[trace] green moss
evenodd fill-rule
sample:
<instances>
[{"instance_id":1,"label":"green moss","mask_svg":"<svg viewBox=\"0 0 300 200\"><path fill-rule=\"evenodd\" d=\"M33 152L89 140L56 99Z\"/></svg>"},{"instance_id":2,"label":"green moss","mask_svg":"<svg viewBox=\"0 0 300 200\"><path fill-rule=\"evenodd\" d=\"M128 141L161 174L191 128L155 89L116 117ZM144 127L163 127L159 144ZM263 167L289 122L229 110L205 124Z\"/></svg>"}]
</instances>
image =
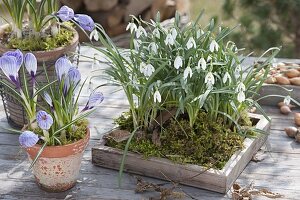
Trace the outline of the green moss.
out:
<instances>
[{"instance_id":1,"label":"green moss","mask_svg":"<svg viewBox=\"0 0 300 200\"><path fill-rule=\"evenodd\" d=\"M15 38L10 38L10 39L7 45L8 48L17 48L23 51L37 51L46 50L46 51L54 49L60 47L68 45L72 41L74 34L71 30L61 27L60 31L54 38L53 36L41 37L42 38L30 37L21 39Z\"/></svg>"},{"instance_id":2,"label":"green moss","mask_svg":"<svg viewBox=\"0 0 300 200\"><path fill-rule=\"evenodd\" d=\"M177 163L186 164L187 163L222 169L226 163L235 152L243 147L244 138L221 123L221 119L215 122L209 121L206 112L200 112L194 127L191 128L187 119L183 116L177 120L171 119L161 131L160 142L161 140L161 146L157 146L152 143L151 139L138 140L134 137L129 146L129 151L136 152L144 155L146 158L151 156L167 158ZM121 149L125 149L126 141L118 143L109 138L107 145ZM124 122L122 116L118 121Z\"/></svg>"}]
</instances>

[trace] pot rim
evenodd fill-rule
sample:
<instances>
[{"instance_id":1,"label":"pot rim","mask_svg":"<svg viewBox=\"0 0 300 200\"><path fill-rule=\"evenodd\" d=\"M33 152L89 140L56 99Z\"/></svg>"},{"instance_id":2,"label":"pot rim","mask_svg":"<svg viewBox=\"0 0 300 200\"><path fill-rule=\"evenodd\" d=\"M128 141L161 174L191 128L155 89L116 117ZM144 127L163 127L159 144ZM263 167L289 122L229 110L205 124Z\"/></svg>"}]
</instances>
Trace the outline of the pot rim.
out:
<instances>
[{"instance_id":1,"label":"pot rim","mask_svg":"<svg viewBox=\"0 0 300 200\"><path fill-rule=\"evenodd\" d=\"M68 45L59 47L49 50L30 51L21 51L24 53L31 52L36 55L45 53L46 52L50 53L51 52L55 52L63 50L71 47L75 45L76 47L79 41L79 35L77 31L72 27L71 26L61 25L67 29L71 30L74 33L73 38ZM0 42L0 49L3 49L2 52L11 51L16 49L14 48L8 48ZM0 36L2 31L3 32L6 27L6 26L10 26L9 24L5 24L1 26L0 27Z\"/></svg>"},{"instance_id":2,"label":"pot rim","mask_svg":"<svg viewBox=\"0 0 300 200\"><path fill-rule=\"evenodd\" d=\"M40 156L40 157L55 158L65 157L79 153L83 152L85 149L87 145L90 138L90 130L87 126L85 137L75 142L68 144L64 145L50 146L46 146L42 152ZM40 149L41 149L42 145L37 144L32 147L28 148L24 148L30 156L32 160L33 159L34 159Z\"/></svg>"}]
</instances>

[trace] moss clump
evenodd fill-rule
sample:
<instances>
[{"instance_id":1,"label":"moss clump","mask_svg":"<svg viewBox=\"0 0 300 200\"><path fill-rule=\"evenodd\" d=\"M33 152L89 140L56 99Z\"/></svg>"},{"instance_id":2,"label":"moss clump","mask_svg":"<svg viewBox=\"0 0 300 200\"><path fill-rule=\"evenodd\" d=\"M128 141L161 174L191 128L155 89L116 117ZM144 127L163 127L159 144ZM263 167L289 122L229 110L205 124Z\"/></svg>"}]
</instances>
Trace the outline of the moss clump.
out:
<instances>
[{"instance_id":1,"label":"moss clump","mask_svg":"<svg viewBox=\"0 0 300 200\"><path fill-rule=\"evenodd\" d=\"M208 115L204 112L200 112L193 129L189 125L189 121L183 117L179 118L177 121L173 119L169 120L165 127L161 131L160 142L161 140L161 146L154 145L149 137L139 140L134 137L129 146L129 151L140 153L147 157L151 156L167 158L177 163L186 164L193 164L216 168L217 169L222 169L226 163L235 152L243 147L244 138L221 123L222 119L215 122L209 120ZM111 139L108 139L107 144L109 146L124 149L126 141L119 143L116 142Z\"/></svg>"},{"instance_id":2,"label":"moss clump","mask_svg":"<svg viewBox=\"0 0 300 200\"><path fill-rule=\"evenodd\" d=\"M15 38L10 38L10 39L7 43L7 47L10 48L17 48L23 51L47 51L70 44L74 36L74 33L70 30L63 27L61 27L60 31L57 35L53 37L54 36L35 37L29 37L21 39Z\"/></svg>"}]
</instances>

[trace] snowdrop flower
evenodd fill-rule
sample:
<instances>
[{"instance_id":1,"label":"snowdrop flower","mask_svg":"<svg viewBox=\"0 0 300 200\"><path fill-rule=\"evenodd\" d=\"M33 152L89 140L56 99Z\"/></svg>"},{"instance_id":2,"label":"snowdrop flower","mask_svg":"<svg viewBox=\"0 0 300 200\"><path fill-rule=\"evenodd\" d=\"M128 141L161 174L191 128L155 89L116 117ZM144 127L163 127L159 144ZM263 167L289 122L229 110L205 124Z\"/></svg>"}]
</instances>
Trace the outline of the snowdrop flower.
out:
<instances>
[{"instance_id":1,"label":"snowdrop flower","mask_svg":"<svg viewBox=\"0 0 300 200\"><path fill-rule=\"evenodd\" d=\"M199 73L200 69L206 70L206 62L204 58L201 58L198 62L198 64L196 68Z\"/></svg>"},{"instance_id":2,"label":"snowdrop flower","mask_svg":"<svg viewBox=\"0 0 300 200\"><path fill-rule=\"evenodd\" d=\"M171 31L171 33L173 40L176 40L177 34L177 30L174 28L172 28Z\"/></svg>"},{"instance_id":3,"label":"snowdrop flower","mask_svg":"<svg viewBox=\"0 0 300 200\"><path fill-rule=\"evenodd\" d=\"M215 82L214 75L210 72L208 72L205 78L205 82L208 88L211 89Z\"/></svg>"},{"instance_id":4,"label":"snowdrop flower","mask_svg":"<svg viewBox=\"0 0 300 200\"><path fill-rule=\"evenodd\" d=\"M68 21L72 19L73 17L74 19L74 13L73 9L72 9L67 6L62 6L58 12L56 14L63 22L66 21Z\"/></svg>"},{"instance_id":5,"label":"snowdrop flower","mask_svg":"<svg viewBox=\"0 0 300 200\"><path fill-rule=\"evenodd\" d=\"M76 14L74 17L74 19L84 30L91 31L94 29L95 25L93 20L90 16L83 14Z\"/></svg>"},{"instance_id":6,"label":"snowdrop flower","mask_svg":"<svg viewBox=\"0 0 300 200\"><path fill-rule=\"evenodd\" d=\"M20 84L18 76L18 72L20 68L17 63L17 61L15 57L11 56L3 56L1 57L0 58L0 67L3 72L7 77L8 78L16 85L17 89L20 89Z\"/></svg>"},{"instance_id":7,"label":"snowdrop flower","mask_svg":"<svg viewBox=\"0 0 300 200\"><path fill-rule=\"evenodd\" d=\"M140 65L140 69L139 67L141 73L145 73L144 72L146 65L143 61Z\"/></svg>"},{"instance_id":8,"label":"snowdrop flower","mask_svg":"<svg viewBox=\"0 0 300 200\"><path fill-rule=\"evenodd\" d=\"M53 123L53 119L51 115L50 116L47 112L40 110L42 111L38 111L36 118L38 125L41 129L45 130L49 130Z\"/></svg>"},{"instance_id":9,"label":"snowdrop flower","mask_svg":"<svg viewBox=\"0 0 300 200\"><path fill-rule=\"evenodd\" d=\"M146 77L150 77L155 70L156 69L152 66L154 65L148 64L145 66L144 73L144 74Z\"/></svg>"},{"instance_id":10,"label":"snowdrop flower","mask_svg":"<svg viewBox=\"0 0 300 200\"><path fill-rule=\"evenodd\" d=\"M243 103L241 102L245 101L245 93L242 91L240 91L237 96L237 98L238 102Z\"/></svg>"},{"instance_id":11,"label":"snowdrop flower","mask_svg":"<svg viewBox=\"0 0 300 200\"><path fill-rule=\"evenodd\" d=\"M132 33L137 30L137 27L135 23L132 22L128 23L128 24L126 28L126 31L130 30L130 33Z\"/></svg>"},{"instance_id":12,"label":"snowdrop flower","mask_svg":"<svg viewBox=\"0 0 300 200\"><path fill-rule=\"evenodd\" d=\"M39 139L38 135L34 133L31 131L24 131L19 137L19 142L22 147L28 148L32 147L37 143Z\"/></svg>"},{"instance_id":13,"label":"snowdrop flower","mask_svg":"<svg viewBox=\"0 0 300 200\"><path fill-rule=\"evenodd\" d=\"M212 59L213 58L209 55L208 54L207 61L208 62L210 62Z\"/></svg>"},{"instance_id":14,"label":"snowdrop flower","mask_svg":"<svg viewBox=\"0 0 300 200\"><path fill-rule=\"evenodd\" d=\"M283 101L285 105L289 105L291 100L291 97L289 95L285 97Z\"/></svg>"},{"instance_id":15,"label":"snowdrop flower","mask_svg":"<svg viewBox=\"0 0 300 200\"><path fill-rule=\"evenodd\" d=\"M227 79L230 85L231 82L231 77L229 73L227 72L226 72L222 80L224 84L227 82Z\"/></svg>"},{"instance_id":16,"label":"snowdrop flower","mask_svg":"<svg viewBox=\"0 0 300 200\"><path fill-rule=\"evenodd\" d=\"M184 79L185 81L188 77L188 75L191 79L193 73L191 68L188 66L184 71Z\"/></svg>"},{"instance_id":17,"label":"snowdrop flower","mask_svg":"<svg viewBox=\"0 0 300 200\"><path fill-rule=\"evenodd\" d=\"M58 59L55 64L55 68L57 76L59 81L61 81L63 77L64 76L68 73L69 69L73 66L72 65L69 59L66 58L68 57L62 57Z\"/></svg>"},{"instance_id":18,"label":"snowdrop flower","mask_svg":"<svg viewBox=\"0 0 300 200\"><path fill-rule=\"evenodd\" d=\"M142 35L147 36L147 34L144 28L140 25L139 26L137 29L136 34L136 38L138 38Z\"/></svg>"},{"instance_id":19,"label":"snowdrop flower","mask_svg":"<svg viewBox=\"0 0 300 200\"><path fill-rule=\"evenodd\" d=\"M33 78L35 77L37 69L37 60L35 56L33 55L35 54L30 53L26 53L24 57L24 61L25 67L28 72L31 76Z\"/></svg>"},{"instance_id":20,"label":"snowdrop flower","mask_svg":"<svg viewBox=\"0 0 300 200\"><path fill-rule=\"evenodd\" d=\"M151 51L155 54L157 54L158 50L158 46L155 42L151 42L148 47L150 51Z\"/></svg>"},{"instance_id":21,"label":"snowdrop flower","mask_svg":"<svg viewBox=\"0 0 300 200\"><path fill-rule=\"evenodd\" d=\"M154 94L154 103L158 102L159 104L161 101L161 95L159 91L157 89Z\"/></svg>"},{"instance_id":22,"label":"snowdrop flower","mask_svg":"<svg viewBox=\"0 0 300 200\"><path fill-rule=\"evenodd\" d=\"M211 52L218 51L219 47L218 43L214 40L213 39L209 47L209 48Z\"/></svg>"},{"instance_id":23,"label":"snowdrop flower","mask_svg":"<svg viewBox=\"0 0 300 200\"><path fill-rule=\"evenodd\" d=\"M141 45L141 40L139 40L133 39L133 41L134 47L136 51L139 51L140 43Z\"/></svg>"},{"instance_id":24,"label":"snowdrop flower","mask_svg":"<svg viewBox=\"0 0 300 200\"><path fill-rule=\"evenodd\" d=\"M196 44L195 40L191 37L190 37L186 45L187 47L187 49L196 48Z\"/></svg>"},{"instance_id":25,"label":"snowdrop flower","mask_svg":"<svg viewBox=\"0 0 300 200\"><path fill-rule=\"evenodd\" d=\"M197 34L196 37L198 40L201 36L202 34L203 36L204 32L202 29L199 29L196 34Z\"/></svg>"},{"instance_id":26,"label":"snowdrop flower","mask_svg":"<svg viewBox=\"0 0 300 200\"><path fill-rule=\"evenodd\" d=\"M244 84L242 83L244 82L240 82L237 87L236 90L237 94L238 93L242 91L243 93L246 89Z\"/></svg>"},{"instance_id":27,"label":"snowdrop flower","mask_svg":"<svg viewBox=\"0 0 300 200\"><path fill-rule=\"evenodd\" d=\"M178 70L179 68L183 66L183 61L181 57L181 56L178 55L175 59L174 63L174 67Z\"/></svg>"},{"instance_id":28,"label":"snowdrop flower","mask_svg":"<svg viewBox=\"0 0 300 200\"><path fill-rule=\"evenodd\" d=\"M8 51L3 54L3 56L11 56L16 58L16 62L19 68L20 68L23 62L23 53L18 49L14 51Z\"/></svg>"},{"instance_id":29,"label":"snowdrop flower","mask_svg":"<svg viewBox=\"0 0 300 200\"><path fill-rule=\"evenodd\" d=\"M165 44L168 45L174 45L175 44L175 40L172 35L173 34L168 33L170 34L167 34L165 41Z\"/></svg>"},{"instance_id":30,"label":"snowdrop flower","mask_svg":"<svg viewBox=\"0 0 300 200\"><path fill-rule=\"evenodd\" d=\"M242 70L241 65L237 65L236 70L235 68L235 73L240 73Z\"/></svg>"},{"instance_id":31,"label":"snowdrop flower","mask_svg":"<svg viewBox=\"0 0 300 200\"><path fill-rule=\"evenodd\" d=\"M90 40L94 40L93 39L96 41L99 41L99 34L97 30L95 28L90 34L90 38L89 36Z\"/></svg>"},{"instance_id":32,"label":"snowdrop flower","mask_svg":"<svg viewBox=\"0 0 300 200\"><path fill-rule=\"evenodd\" d=\"M153 35L157 38L160 39L160 33L158 29L156 27L153 31Z\"/></svg>"},{"instance_id":33,"label":"snowdrop flower","mask_svg":"<svg viewBox=\"0 0 300 200\"><path fill-rule=\"evenodd\" d=\"M90 96L88 101L86 105L82 111L85 111L93 108L101 103L104 99L104 97L102 93L101 92L97 92L93 91Z\"/></svg>"}]
</instances>

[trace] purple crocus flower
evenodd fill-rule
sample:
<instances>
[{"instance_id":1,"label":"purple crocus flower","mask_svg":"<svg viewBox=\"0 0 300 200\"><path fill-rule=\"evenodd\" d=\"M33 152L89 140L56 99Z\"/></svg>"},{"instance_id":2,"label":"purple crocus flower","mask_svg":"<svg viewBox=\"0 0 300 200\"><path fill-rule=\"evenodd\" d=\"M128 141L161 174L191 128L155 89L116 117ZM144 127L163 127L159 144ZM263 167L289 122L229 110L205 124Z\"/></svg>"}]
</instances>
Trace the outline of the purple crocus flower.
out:
<instances>
[{"instance_id":1,"label":"purple crocus flower","mask_svg":"<svg viewBox=\"0 0 300 200\"><path fill-rule=\"evenodd\" d=\"M20 84L18 76L18 72L20 68L17 64L17 61L15 57L11 56L3 56L1 57L0 58L0 67L4 74L16 85L17 89L20 89Z\"/></svg>"},{"instance_id":2,"label":"purple crocus flower","mask_svg":"<svg viewBox=\"0 0 300 200\"><path fill-rule=\"evenodd\" d=\"M55 64L55 68L57 76L60 82L62 80L63 76L65 76L68 72L69 70L72 66L72 64L69 59L66 58L68 57L62 57L58 59Z\"/></svg>"},{"instance_id":3,"label":"purple crocus flower","mask_svg":"<svg viewBox=\"0 0 300 200\"><path fill-rule=\"evenodd\" d=\"M49 130L53 123L53 119L51 115L50 116L47 112L40 110L42 111L38 111L36 118L38 125L41 129L45 130Z\"/></svg>"},{"instance_id":4,"label":"purple crocus flower","mask_svg":"<svg viewBox=\"0 0 300 200\"><path fill-rule=\"evenodd\" d=\"M68 74L65 78L64 87L65 94L68 91L71 86L76 87L79 83L81 79L81 75L79 71L76 67L71 67L68 72Z\"/></svg>"},{"instance_id":5,"label":"purple crocus flower","mask_svg":"<svg viewBox=\"0 0 300 200\"><path fill-rule=\"evenodd\" d=\"M101 92L97 92L93 91L90 96L88 101L85 107L82 111L88 110L93 108L101 103L104 99L104 97L102 93Z\"/></svg>"},{"instance_id":6,"label":"purple crocus flower","mask_svg":"<svg viewBox=\"0 0 300 200\"><path fill-rule=\"evenodd\" d=\"M83 14L76 14L74 17L74 19L84 30L91 31L94 29L95 25L93 20L90 16Z\"/></svg>"},{"instance_id":7,"label":"purple crocus flower","mask_svg":"<svg viewBox=\"0 0 300 200\"><path fill-rule=\"evenodd\" d=\"M57 16L63 21L68 21L72 19L73 17L74 19L74 13L73 9L69 8L71 7L66 6L62 6L58 12L57 11Z\"/></svg>"},{"instance_id":8,"label":"purple crocus flower","mask_svg":"<svg viewBox=\"0 0 300 200\"><path fill-rule=\"evenodd\" d=\"M16 58L17 65L20 67L18 68L20 68L23 62L23 53L18 49L14 51L8 51L3 54L3 56L12 56Z\"/></svg>"},{"instance_id":9,"label":"purple crocus flower","mask_svg":"<svg viewBox=\"0 0 300 200\"><path fill-rule=\"evenodd\" d=\"M19 142L21 146L27 148L32 147L37 143L39 139L38 135L30 131L24 131L19 137Z\"/></svg>"},{"instance_id":10,"label":"purple crocus flower","mask_svg":"<svg viewBox=\"0 0 300 200\"><path fill-rule=\"evenodd\" d=\"M52 108L53 108L53 104L51 96L48 94L50 93L44 92L44 98L48 105Z\"/></svg>"},{"instance_id":11,"label":"purple crocus flower","mask_svg":"<svg viewBox=\"0 0 300 200\"><path fill-rule=\"evenodd\" d=\"M36 74L37 68L37 60L35 56L33 55L35 54L30 53L26 53L24 57L24 61L25 67L26 69L33 79L34 79Z\"/></svg>"}]
</instances>

